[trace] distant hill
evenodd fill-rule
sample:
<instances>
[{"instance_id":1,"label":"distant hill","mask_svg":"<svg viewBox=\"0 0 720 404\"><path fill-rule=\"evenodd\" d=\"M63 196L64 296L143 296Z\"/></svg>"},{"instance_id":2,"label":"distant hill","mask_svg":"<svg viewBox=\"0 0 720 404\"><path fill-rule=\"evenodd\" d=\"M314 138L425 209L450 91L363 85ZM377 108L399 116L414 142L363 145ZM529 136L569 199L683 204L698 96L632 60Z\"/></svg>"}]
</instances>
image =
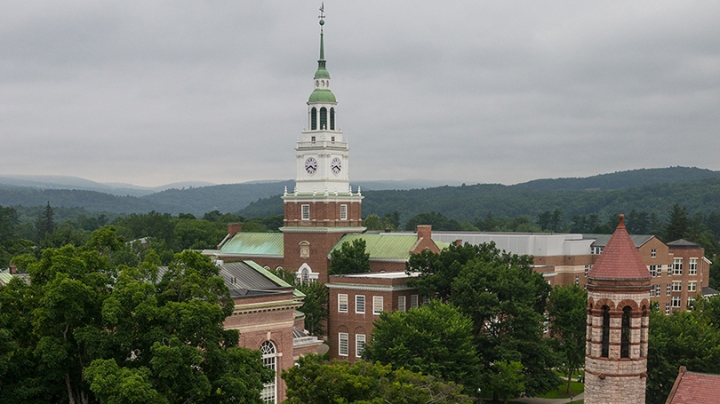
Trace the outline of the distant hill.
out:
<instances>
[{"instance_id":1,"label":"distant hill","mask_svg":"<svg viewBox=\"0 0 720 404\"><path fill-rule=\"evenodd\" d=\"M580 179L543 180L509 186L497 184L483 184L455 187L443 187L398 191L364 191L363 215L376 214L382 216L397 210L403 223L416 214L424 212L440 212L452 219L463 221L473 221L490 213L497 217L501 216L512 217L520 215L535 217L543 211L559 209L568 221L573 215L628 213L632 210L655 212L663 217L675 203L685 206L692 212L720 212L720 173L709 176L706 170L676 167L665 169L657 169L669 174L669 182L660 183L654 170L637 170L625 172L630 179L623 178L623 172ZM265 216L282 212L282 202L278 196L254 202L238 213L248 217ZM649 185L632 186L642 182L637 178L647 174ZM691 180L682 182L680 177L672 174L680 171ZM616 185L599 186L608 178L613 178ZM587 188L581 185L580 180L586 180L594 186Z\"/></svg>"},{"instance_id":2,"label":"distant hill","mask_svg":"<svg viewBox=\"0 0 720 404\"><path fill-rule=\"evenodd\" d=\"M583 178L539 179L516 185L520 188L549 191L550 190L609 190L631 188L655 184L662 184L692 181L713 178L720 178L720 171L715 171L693 167L678 167L651 169L641 169L604 174Z\"/></svg>"},{"instance_id":3,"label":"distant hill","mask_svg":"<svg viewBox=\"0 0 720 404\"><path fill-rule=\"evenodd\" d=\"M522 214L533 217L546 210L560 209L568 220L574 214L628 212L632 209L657 212L663 216L675 202L693 211L720 212L720 172L697 168L671 167L672 168L634 170L583 178L546 179L508 186L497 184L427 187L430 182L416 181L385 181L353 183L354 187L361 186L364 197L363 215L374 213L381 215L398 210L403 222L418 213L436 211L456 220L472 221L491 212L495 216L516 216ZM143 196L119 196L97 191L57 189L46 189L0 184L0 206L43 206L49 201L52 206L83 209L96 212L123 213L146 213L153 210L170 214L187 213L201 215L209 211L236 212L248 217L266 216L283 212L280 196L286 186L291 193L295 181L276 181L194 187L167 190Z\"/></svg>"},{"instance_id":4,"label":"distant hill","mask_svg":"<svg viewBox=\"0 0 720 404\"><path fill-rule=\"evenodd\" d=\"M208 182L190 181L167 184L162 186L154 187L143 187L130 184L120 183L101 183L77 177L65 176L10 175L0 176L0 186L4 186L27 187L39 189L54 189L75 190L96 191L121 196L140 196L147 195L173 188L193 187L215 185Z\"/></svg>"}]
</instances>

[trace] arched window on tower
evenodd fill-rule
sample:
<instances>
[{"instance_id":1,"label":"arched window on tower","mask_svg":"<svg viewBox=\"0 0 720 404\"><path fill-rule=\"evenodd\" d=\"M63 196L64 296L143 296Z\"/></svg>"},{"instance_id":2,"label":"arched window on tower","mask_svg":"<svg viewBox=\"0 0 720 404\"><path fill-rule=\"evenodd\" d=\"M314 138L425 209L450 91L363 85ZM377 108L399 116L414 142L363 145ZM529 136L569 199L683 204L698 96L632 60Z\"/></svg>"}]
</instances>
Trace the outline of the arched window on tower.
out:
<instances>
[{"instance_id":1,"label":"arched window on tower","mask_svg":"<svg viewBox=\"0 0 720 404\"><path fill-rule=\"evenodd\" d=\"M631 312L632 310L630 306L625 306L623 309L622 323L621 340L621 358L630 358L631 329Z\"/></svg>"},{"instance_id":2,"label":"arched window on tower","mask_svg":"<svg viewBox=\"0 0 720 404\"><path fill-rule=\"evenodd\" d=\"M610 328L610 312L609 307L606 305L602 307L602 329L601 352L601 357L609 358L609 350Z\"/></svg>"},{"instance_id":3,"label":"arched window on tower","mask_svg":"<svg viewBox=\"0 0 720 404\"><path fill-rule=\"evenodd\" d=\"M331 108L330 111L330 130L335 130L335 113L334 108Z\"/></svg>"},{"instance_id":4,"label":"arched window on tower","mask_svg":"<svg viewBox=\"0 0 720 404\"><path fill-rule=\"evenodd\" d=\"M320 110L320 130L327 130L327 109L323 106Z\"/></svg>"},{"instance_id":5,"label":"arched window on tower","mask_svg":"<svg viewBox=\"0 0 720 404\"><path fill-rule=\"evenodd\" d=\"M317 130L317 110L314 106L311 110L311 130Z\"/></svg>"},{"instance_id":6,"label":"arched window on tower","mask_svg":"<svg viewBox=\"0 0 720 404\"><path fill-rule=\"evenodd\" d=\"M274 374L272 381L265 384L261 394L261 400L265 403L276 403L277 389L276 390L277 368L277 352L275 344L271 341L265 341L260 348L262 356L263 365L273 370Z\"/></svg>"}]
</instances>

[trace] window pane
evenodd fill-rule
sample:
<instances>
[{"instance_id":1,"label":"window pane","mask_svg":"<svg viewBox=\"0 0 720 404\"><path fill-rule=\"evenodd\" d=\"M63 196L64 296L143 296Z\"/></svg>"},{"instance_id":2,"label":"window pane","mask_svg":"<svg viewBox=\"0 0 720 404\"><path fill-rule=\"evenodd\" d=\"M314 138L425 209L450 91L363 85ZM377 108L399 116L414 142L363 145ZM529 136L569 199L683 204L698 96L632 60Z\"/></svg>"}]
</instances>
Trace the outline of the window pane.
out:
<instances>
[{"instance_id":1,"label":"window pane","mask_svg":"<svg viewBox=\"0 0 720 404\"><path fill-rule=\"evenodd\" d=\"M338 352L340 356L348 356L348 333L339 332L339 337L339 352Z\"/></svg>"},{"instance_id":2,"label":"window pane","mask_svg":"<svg viewBox=\"0 0 720 404\"><path fill-rule=\"evenodd\" d=\"M373 313L374 315L378 315L382 312L383 308L383 297L381 296L374 296L373 299Z\"/></svg>"},{"instance_id":3,"label":"window pane","mask_svg":"<svg viewBox=\"0 0 720 404\"><path fill-rule=\"evenodd\" d=\"M361 314L365 313L365 296L363 295L356 295L355 300L355 309L356 313L360 313Z\"/></svg>"},{"instance_id":4,"label":"window pane","mask_svg":"<svg viewBox=\"0 0 720 404\"><path fill-rule=\"evenodd\" d=\"M338 297L338 311L343 313L347 313L348 311L348 295L346 294L339 294Z\"/></svg>"}]
</instances>

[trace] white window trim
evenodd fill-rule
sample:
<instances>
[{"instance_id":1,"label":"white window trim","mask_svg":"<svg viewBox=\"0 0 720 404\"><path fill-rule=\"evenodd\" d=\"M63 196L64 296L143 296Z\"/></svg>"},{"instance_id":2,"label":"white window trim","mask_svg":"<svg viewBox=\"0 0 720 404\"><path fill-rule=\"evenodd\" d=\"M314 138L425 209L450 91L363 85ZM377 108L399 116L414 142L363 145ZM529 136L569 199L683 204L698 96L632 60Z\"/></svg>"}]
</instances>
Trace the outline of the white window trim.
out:
<instances>
[{"instance_id":1,"label":"white window trim","mask_svg":"<svg viewBox=\"0 0 720 404\"><path fill-rule=\"evenodd\" d=\"M347 294L338 294L338 312L341 313L348 313L348 309L349 303Z\"/></svg>"},{"instance_id":2,"label":"white window trim","mask_svg":"<svg viewBox=\"0 0 720 404\"><path fill-rule=\"evenodd\" d=\"M349 354L349 337L348 333L340 332L338 334L338 342L339 340L338 347L338 355L341 356L348 356ZM343 343L344 341L344 345L343 347Z\"/></svg>"},{"instance_id":3,"label":"white window trim","mask_svg":"<svg viewBox=\"0 0 720 404\"><path fill-rule=\"evenodd\" d=\"M301 220L310 220L310 205L308 204L302 204L301 207Z\"/></svg>"},{"instance_id":4,"label":"white window trim","mask_svg":"<svg viewBox=\"0 0 720 404\"><path fill-rule=\"evenodd\" d=\"M697 275L698 259L693 257L689 259L689 274L692 275Z\"/></svg>"},{"instance_id":5,"label":"white window trim","mask_svg":"<svg viewBox=\"0 0 720 404\"><path fill-rule=\"evenodd\" d=\"M365 314L366 308L366 302L365 295L356 295L355 298L355 313L358 314ZM361 299L362 301L362 310L361 312L358 308L361 306L357 302Z\"/></svg>"},{"instance_id":6,"label":"white window trim","mask_svg":"<svg viewBox=\"0 0 720 404\"><path fill-rule=\"evenodd\" d=\"M406 312L406 296L398 296L398 311L402 312Z\"/></svg>"},{"instance_id":7,"label":"white window trim","mask_svg":"<svg viewBox=\"0 0 720 404\"><path fill-rule=\"evenodd\" d=\"M340 220L347 220L347 205L345 204L341 204L340 207Z\"/></svg>"},{"instance_id":8,"label":"white window trim","mask_svg":"<svg viewBox=\"0 0 720 404\"><path fill-rule=\"evenodd\" d=\"M419 305L419 295L415 294L413 294L412 296L411 294L410 304L410 308L417 308Z\"/></svg>"},{"instance_id":9,"label":"white window trim","mask_svg":"<svg viewBox=\"0 0 720 404\"><path fill-rule=\"evenodd\" d=\"M680 307L681 300L680 296L673 296L671 300L672 306L673 308L677 308Z\"/></svg>"},{"instance_id":10,"label":"white window trim","mask_svg":"<svg viewBox=\"0 0 720 404\"><path fill-rule=\"evenodd\" d=\"M682 282L676 281L674 282L672 282L672 290L675 291L681 291L682 289Z\"/></svg>"},{"instance_id":11,"label":"white window trim","mask_svg":"<svg viewBox=\"0 0 720 404\"><path fill-rule=\"evenodd\" d=\"M274 372L273 380L265 385L261 393L261 400L266 403L277 403L277 357L278 355L276 346L273 342L268 340L263 343L260 349L263 354L262 357L264 367L271 368Z\"/></svg>"},{"instance_id":12,"label":"white window trim","mask_svg":"<svg viewBox=\"0 0 720 404\"><path fill-rule=\"evenodd\" d=\"M695 281L692 281L688 282L688 290L689 292L693 292L697 291L697 282Z\"/></svg>"},{"instance_id":13,"label":"white window trim","mask_svg":"<svg viewBox=\"0 0 720 404\"><path fill-rule=\"evenodd\" d=\"M379 314L383 311L383 307L384 301L383 296L373 296L373 315L381 315Z\"/></svg>"},{"instance_id":14,"label":"white window trim","mask_svg":"<svg viewBox=\"0 0 720 404\"><path fill-rule=\"evenodd\" d=\"M362 357L362 353L364 350L365 345L366 341L366 335L364 334L356 334L355 343L355 354L357 358L358 358Z\"/></svg>"}]
</instances>

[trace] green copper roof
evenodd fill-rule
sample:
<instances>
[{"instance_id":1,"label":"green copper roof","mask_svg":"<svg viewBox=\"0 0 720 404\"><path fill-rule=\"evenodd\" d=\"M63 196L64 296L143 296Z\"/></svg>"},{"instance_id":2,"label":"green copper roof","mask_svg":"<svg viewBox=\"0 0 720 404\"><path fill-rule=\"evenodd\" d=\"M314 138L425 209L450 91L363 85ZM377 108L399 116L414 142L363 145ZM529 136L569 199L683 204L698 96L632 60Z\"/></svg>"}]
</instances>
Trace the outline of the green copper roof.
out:
<instances>
[{"instance_id":1,"label":"green copper roof","mask_svg":"<svg viewBox=\"0 0 720 404\"><path fill-rule=\"evenodd\" d=\"M405 260L409 258L410 252L417 243L417 235L413 234L381 233L379 234L355 234L345 235L333 248L333 250L340 249L344 242L351 242L357 239L363 239L366 243L366 252L370 254L370 259L376 259L380 260L385 259ZM448 243L443 243L435 241L436 245L441 249L447 247Z\"/></svg>"},{"instance_id":2,"label":"green copper roof","mask_svg":"<svg viewBox=\"0 0 720 404\"><path fill-rule=\"evenodd\" d=\"M258 255L265 256L283 256L284 250L283 234L279 233L261 233L239 232L223 245L220 250L220 254Z\"/></svg>"},{"instance_id":3,"label":"green copper roof","mask_svg":"<svg viewBox=\"0 0 720 404\"><path fill-rule=\"evenodd\" d=\"M332 103L336 103L336 99L334 95L330 90L326 89L315 89L311 94L309 98L308 102L319 102Z\"/></svg>"},{"instance_id":4,"label":"green copper roof","mask_svg":"<svg viewBox=\"0 0 720 404\"><path fill-rule=\"evenodd\" d=\"M322 68L318 68L318 69L315 74L314 79L329 79L330 77L329 73L323 66Z\"/></svg>"}]
</instances>

